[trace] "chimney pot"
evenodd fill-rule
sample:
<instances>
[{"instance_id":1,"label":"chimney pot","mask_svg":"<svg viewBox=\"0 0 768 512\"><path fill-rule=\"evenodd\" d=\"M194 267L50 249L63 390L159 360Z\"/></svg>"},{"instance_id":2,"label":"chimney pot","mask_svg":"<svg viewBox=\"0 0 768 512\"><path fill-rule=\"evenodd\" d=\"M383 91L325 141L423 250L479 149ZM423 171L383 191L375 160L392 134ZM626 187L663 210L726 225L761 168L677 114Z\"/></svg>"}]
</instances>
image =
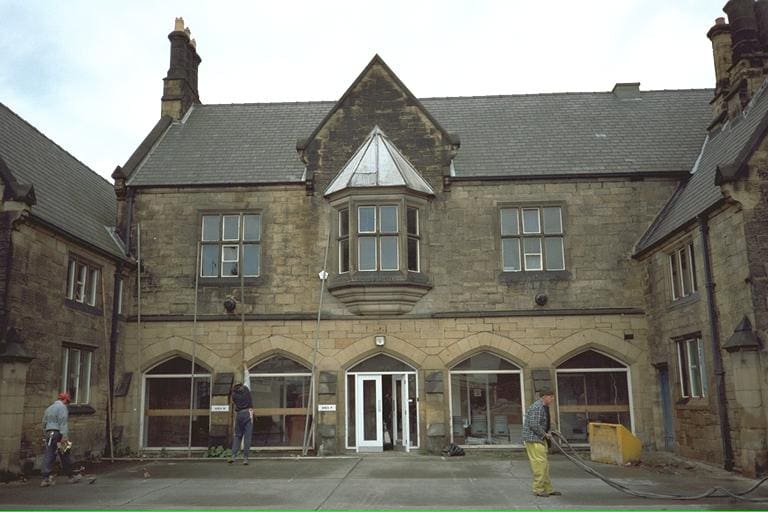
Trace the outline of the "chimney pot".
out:
<instances>
[{"instance_id":1,"label":"chimney pot","mask_svg":"<svg viewBox=\"0 0 768 512\"><path fill-rule=\"evenodd\" d=\"M183 17L178 17L176 18L175 19L175 24L174 31L183 31L185 30Z\"/></svg>"},{"instance_id":2,"label":"chimney pot","mask_svg":"<svg viewBox=\"0 0 768 512\"><path fill-rule=\"evenodd\" d=\"M725 18L723 17L718 17L717 19L716 17L715 24L718 25L724 25L725 23Z\"/></svg>"},{"instance_id":3,"label":"chimney pot","mask_svg":"<svg viewBox=\"0 0 768 512\"><path fill-rule=\"evenodd\" d=\"M617 98L622 99L632 99L640 97L640 82L633 82L631 83L616 83L613 88L612 92Z\"/></svg>"}]
</instances>

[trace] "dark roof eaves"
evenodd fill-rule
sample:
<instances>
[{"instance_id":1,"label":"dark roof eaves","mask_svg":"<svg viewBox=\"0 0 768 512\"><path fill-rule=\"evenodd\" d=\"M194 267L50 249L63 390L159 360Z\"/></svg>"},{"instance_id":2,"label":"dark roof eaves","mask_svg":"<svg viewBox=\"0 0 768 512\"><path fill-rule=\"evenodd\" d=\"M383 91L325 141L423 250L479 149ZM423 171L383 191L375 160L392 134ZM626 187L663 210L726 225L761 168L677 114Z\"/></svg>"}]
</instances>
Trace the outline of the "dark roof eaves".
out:
<instances>
[{"instance_id":1,"label":"dark roof eaves","mask_svg":"<svg viewBox=\"0 0 768 512\"><path fill-rule=\"evenodd\" d=\"M272 186L292 186L297 185L304 186L305 182L300 179L296 181L276 181L254 182L249 181L241 182L232 182L234 181L222 182L194 183L170 183L148 184L131 185L131 189L155 189L178 188L226 188L249 187Z\"/></svg>"},{"instance_id":2,"label":"dark roof eaves","mask_svg":"<svg viewBox=\"0 0 768 512\"><path fill-rule=\"evenodd\" d=\"M111 252L104 248L100 247L92 242L88 241L41 217L30 211L28 218L58 233L67 239L80 245L85 246L89 249L103 256L115 261L128 262L131 260L124 253L115 241L115 252ZM109 229L105 225L104 229Z\"/></svg>"},{"instance_id":3,"label":"dark roof eaves","mask_svg":"<svg viewBox=\"0 0 768 512\"><path fill-rule=\"evenodd\" d=\"M537 180L562 179L583 179L606 178L623 178L631 180L635 180L647 178L661 178L682 179L689 175L689 170L670 170L668 171L618 171L596 172L561 173L529 174L501 175L452 176L446 179L453 183L467 181L514 181Z\"/></svg>"},{"instance_id":4,"label":"dark roof eaves","mask_svg":"<svg viewBox=\"0 0 768 512\"><path fill-rule=\"evenodd\" d=\"M673 229L650 244L636 251L632 256L633 259L641 259L653 251L657 248L676 236L681 232L687 230L692 224L697 223L699 218L703 216L707 216L712 211L717 209L727 201L727 197L722 197L703 210Z\"/></svg>"},{"instance_id":5,"label":"dark roof eaves","mask_svg":"<svg viewBox=\"0 0 768 512\"><path fill-rule=\"evenodd\" d=\"M129 158L122 168L125 178L129 181L135 177L135 173L139 170L141 165L153 148L161 139L168 129L173 123L173 118L167 115L165 115L160 118L152 129Z\"/></svg>"}]
</instances>

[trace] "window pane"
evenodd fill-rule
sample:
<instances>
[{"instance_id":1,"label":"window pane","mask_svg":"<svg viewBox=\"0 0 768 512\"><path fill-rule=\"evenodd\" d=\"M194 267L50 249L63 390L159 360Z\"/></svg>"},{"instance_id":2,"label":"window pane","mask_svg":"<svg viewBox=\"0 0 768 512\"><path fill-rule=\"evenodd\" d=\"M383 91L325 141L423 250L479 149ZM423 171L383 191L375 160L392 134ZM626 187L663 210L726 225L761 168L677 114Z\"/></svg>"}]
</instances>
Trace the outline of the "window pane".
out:
<instances>
[{"instance_id":1,"label":"window pane","mask_svg":"<svg viewBox=\"0 0 768 512\"><path fill-rule=\"evenodd\" d=\"M222 277L233 276L238 276L238 267L237 263L239 260L239 246L222 246Z\"/></svg>"},{"instance_id":2,"label":"window pane","mask_svg":"<svg viewBox=\"0 0 768 512\"><path fill-rule=\"evenodd\" d=\"M99 271L95 269L90 271L90 285L89 290L88 305L95 306L97 299Z\"/></svg>"},{"instance_id":3,"label":"window pane","mask_svg":"<svg viewBox=\"0 0 768 512\"><path fill-rule=\"evenodd\" d=\"M534 208L532 209L523 209L523 233L540 233L539 214L539 208Z\"/></svg>"},{"instance_id":4,"label":"window pane","mask_svg":"<svg viewBox=\"0 0 768 512\"><path fill-rule=\"evenodd\" d=\"M90 403L90 381L91 367L92 353L88 351L82 351L81 354L80 389L80 395L78 403Z\"/></svg>"},{"instance_id":5,"label":"window pane","mask_svg":"<svg viewBox=\"0 0 768 512\"><path fill-rule=\"evenodd\" d=\"M692 291L696 291L698 289L697 284L696 278L696 274L695 257L693 244L689 244L688 249L690 259L689 263L691 275L692 285Z\"/></svg>"},{"instance_id":6,"label":"window pane","mask_svg":"<svg viewBox=\"0 0 768 512\"><path fill-rule=\"evenodd\" d=\"M525 270L542 270L541 245L541 239L537 238L524 238L523 242L525 257Z\"/></svg>"},{"instance_id":7,"label":"window pane","mask_svg":"<svg viewBox=\"0 0 768 512\"><path fill-rule=\"evenodd\" d=\"M407 242L408 258L408 270L418 272L419 270L419 240L415 238L408 238Z\"/></svg>"},{"instance_id":8,"label":"window pane","mask_svg":"<svg viewBox=\"0 0 768 512\"><path fill-rule=\"evenodd\" d=\"M87 274L88 270L86 266L82 264L78 264L78 279L75 292L75 300L78 302L83 302L85 297L85 287L87 278Z\"/></svg>"},{"instance_id":9,"label":"window pane","mask_svg":"<svg viewBox=\"0 0 768 512\"><path fill-rule=\"evenodd\" d=\"M543 209L543 214L544 234L558 234L562 233L561 209L558 207L547 207Z\"/></svg>"},{"instance_id":10,"label":"window pane","mask_svg":"<svg viewBox=\"0 0 768 512\"><path fill-rule=\"evenodd\" d=\"M670 257L671 278L672 282L672 286L673 300L681 297L681 285L679 276L678 257L677 253L673 253Z\"/></svg>"},{"instance_id":11,"label":"window pane","mask_svg":"<svg viewBox=\"0 0 768 512\"><path fill-rule=\"evenodd\" d=\"M239 231L240 215L224 215L223 218L223 240L240 240Z\"/></svg>"},{"instance_id":12,"label":"window pane","mask_svg":"<svg viewBox=\"0 0 768 512\"><path fill-rule=\"evenodd\" d=\"M67 278L67 293L66 297L72 300L74 296L75 278L76 264L74 260L70 260L69 262Z\"/></svg>"},{"instance_id":13,"label":"window pane","mask_svg":"<svg viewBox=\"0 0 768 512\"><path fill-rule=\"evenodd\" d=\"M399 231L398 226L397 211L399 207L393 206L382 206L380 209L380 231L383 233L396 233Z\"/></svg>"},{"instance_id":14,"label":"window pane","mask_svg":"<svg viewBox=\"0 0 768 512\"><path fill-rule=\"evenodd\" d=\"M261 236L261 215L244 215L243 219L244 223L244 228L243 241L259 241Z\"/></svg>"},{"instance_id":15,"label":"window pane","mask_svg":"<svg viewBox=\"0 0 768 512\"><path fill-rule=\"evenodd\" d=\"M358 207L358 232L363 233L371 233L375 232L376 220L376 207Z\"/></svg>"},{"instance_id":16,"label":"window pane","mask_svg":"<svg viewBox=\"0 0 768 512\"><path fill-rule=\"evenodd\" d=\"M371 271L376 270L376 239L372 237L362 237L358 239L359 255L359 262L358 266L360 271Z\"/></svg>"},{"instance_id":17,"label":"window pane","mask_svg":"<svg viewBox=\"0 0 768 512\"><path fill-rule=\"evenodd\" d=\"M220 240L219 228L220 224L220 218L218 215L214 215L210 216L206 215L207 216L203 216L202 235L202 241L216 241Z\"/></svg>"},{"instance_id":18,"label":"window pane","mask_svg":"<svg viewBox=\"0 0 768 512\"><path fill-rule=\"evenodd\" d=\"M688 352L690 364L691 396L698 397L702 396L701 376L701 372L699 362L698 339L688 340Z\"/></svg>"},{"instance_id":19,"label":"window pane","mask_svg":"<svg viewBox=\"0 0 768 512\"><path fill-rule=\"evenodd\" d=\"M219 262L218 245L203 245L201 249L201 277L219 277Z\"/></svg>"},{"instance_id":20,"label":"window pane","mask_svg":"<svg viewBox=\"0 0 768 512\"><path fill-rule=\"evenodd\" d=\"M680 263L680 270L682 286L681 290L682 296L686 296L691 294L692 290L691 285L691 279L690 270L688 265L689 261L687 251L684 247L678 254L678 256Z\"/></svg>"},{"instance_id":21,"label":"window pane","mask_svg":"<svg viewBox=\"0 0 768 512\"><path fill-rule=\"evenodd\" d=\"M564 260L563 239L559 237L547 237L545 241L546 270L564 270Z\"/></svg>"},{"instance_id":22,"label":"window pane","mask_svg":"<svg viewBox=\"0 0 768 512\"><path fill-rule=\"evenodd\" d=\"M349 270L350 259L349 254L349 241L350 240L346 239L339 242L339 272L341 273L350 271Z\"/></svg>"},{"instance_id":23,"label":"window pane","mask_svg":"<svg viewBox=\"0 0 768 512\"><path fill-rule=\"evenodd\" d=\"M690 391L687 352L684 342L677 342L678 362L681 390L681 396L686 397L690 396Z\"/></svg>"},{"instance_id":24,"label":"window pane","mask_svg":"<svg viewBox=\"0 0 768 512\"><path fill-rule=\"evenodd\" d=\"M78 382L80 362L80 351L76 349L69 349L69 359L68 357L69 364L67 374L67 388L66 390L70 395L72 402L78 403Z\"/></svg>"},{"instance_id":25,"label":"window pane","mask_svg":"<svg viewBox=\"0 0 768 512\"><path fill-rule=\"evenodd\" d=\"M517 238L507 238L502 240L503 266L503 271L521 271L520 260L520 240Z\"/></svg>"},{"instance_id":26,"label":"window pane","mask_svg":"<svg viewBox=\"0 0 768 512\"><path fill-rule=\"evenodd\" d=\"M398 259L398 244L399 238L396 236L388 236L386 237L381 237L380 241L381 247L381 270L396 270L399 268Z\"/></svg>"},{"instance_id":27,"label":"window pane","mask_svg":"<svg viewBox=\"0 0 768 512\"><path fill-rule=\"evenodd\" d=\"M519 235L518 212L518 208L505 208L501 210L501 235Z\"/></svg>"},{"instance_id":28,"label":"window pane","mask_svg":"<svg viewBox=\"0 0 768 512\"><path fill-rule=\"evenodd\" d=\"M243 247L244 257L243 266L244 276L249 277L260 276L260 244L244 244Z\"/></svg>"},{"instance_id":29,"label":"window pane","mask_svg":"<svg viewBox=\"0 0 768 512\"><path fill-rule=\"evenodd\" d=\"M342 237L348 236L349 232L349 214L348 209L343 209L339 211L339 236Z\"/></svg>"},{"instance_id":30,"label":"window pane","mask_svg":"<svg viewBox=\"0 0 768 512\"><path fill-rule=\"evenodd\" d=\"M419 235L418 218L418 209L414 208L407 208L407 217L406 221L407 225L407 233L411 235Z\"/></svg>"}]
</instances>

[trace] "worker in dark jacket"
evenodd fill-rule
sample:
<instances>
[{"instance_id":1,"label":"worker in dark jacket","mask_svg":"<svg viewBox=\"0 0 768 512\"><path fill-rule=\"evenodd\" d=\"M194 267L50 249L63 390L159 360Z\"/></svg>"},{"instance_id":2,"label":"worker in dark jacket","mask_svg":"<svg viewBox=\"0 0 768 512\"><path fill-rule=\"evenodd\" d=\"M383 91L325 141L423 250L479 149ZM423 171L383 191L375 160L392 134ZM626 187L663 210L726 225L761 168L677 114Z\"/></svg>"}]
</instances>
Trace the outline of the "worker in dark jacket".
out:
<instances>
[{"instance_id":1,"label":"worker in dark jacket","mask_svg":"<svg viewBox=\"0 0 768 512\"><path fill-rule=\"evenodd\" d=\"M248 387L242 384L236 384L233 389L231 397L234 406L235 414L234 433L232 447L232 455L229 464L234 463L242 442L243 464L248 466L248 461L253 429L253 413L251 393Z\"/></svg>"},{"instance_id":2,"label":"worker in dark jacket","mask_svg":"<svg viewBox=\"0 0 768 512\"><path fill-rule=\"evenodd\" d=\"M41 472L43 479L40 487L54 485L51 477L52 467L58 453L60 458L63 470L67 476L70 483L78 483L81 475L73 475L70 451L71 444L68 439L68 405L70 401L70 395L66 392L58 393L58 399L45 410L42 420L42 427L44 434L45 450Z\"/></svg>"},{"instance_id":3,"label":"worker in dark jacket","mask_svg":"<svg viewBox=\"0 0 768 512\"><path fill-rule=\"evenodd\" d=\"M558 496L562 493L554 490L551 482L547 454L547 440L551 439L550 428L549 404L554 400L554 393L548 389L541 389L539 393L540 398L531 405L526 412L523 423L522 438L531 467L533 475L533 482L532 489L534 495L539 497Z\"/></svg>"}]
</instances>

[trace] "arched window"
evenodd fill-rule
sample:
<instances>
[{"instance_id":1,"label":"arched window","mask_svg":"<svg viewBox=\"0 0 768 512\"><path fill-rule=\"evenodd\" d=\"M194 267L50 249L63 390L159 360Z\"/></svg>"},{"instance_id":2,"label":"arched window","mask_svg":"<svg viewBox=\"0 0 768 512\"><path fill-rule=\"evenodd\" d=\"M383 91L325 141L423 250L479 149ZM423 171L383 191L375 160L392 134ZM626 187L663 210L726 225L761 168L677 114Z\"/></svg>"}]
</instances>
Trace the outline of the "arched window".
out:
<instances>
[{"instance_id":1,"label":"arched window","mask_svg":"<svg viewBox=\"0 0 768 512\"><path fill-rule=\"evenodd\" d=\"M252 445L256 447L303 447L303 442L310 386L311 372L309 368L285 356L277 355L253 365L249 370L249 380L254 410L254 424Z\"/></svg>"},{"instance_id":2,"label":"arched window","mask_svg":"<svg viewBox=\"0 0 768 512\"><path fill-rule=\"evenodd\" d=\"M450 370L450 386L452 425L451 435L454 443L467 445L490 444L503 445L520 444L523 413L522 402L523 396L520 368L514 364L489 352L481 352L462 361Z\"/></svg>"},{"instance_id":3,"label":"arched window","mask_svg":"<svg viewBox=\"0 0 768 512\"><path fill-rule=\"evenodd\" d=\"M194 364L194 378L191 360L177 356L160 363L146 372L144 376L145 383L144 406L145 413L143 435L143 445L148 448L159 447L170 448L207 447L208 443L210 410L210 390L211 378L210 371L198 364Z\"/></svg>"},{"instance_id":4,"label":"arched window","mask_svg":"<svg viewBox=\"0 0 768 512\"><path fill-rule=\"evenodd\" d=\"M627 429L632 430L631 400L629 389L628 369L626 365L608 356L593 350L587 350L563 362L557 369L557 399L561 433L571 442L586 442L588 438L588 423L595 422L615 423L624 425Z\"/></svg>"}]
</instances>

